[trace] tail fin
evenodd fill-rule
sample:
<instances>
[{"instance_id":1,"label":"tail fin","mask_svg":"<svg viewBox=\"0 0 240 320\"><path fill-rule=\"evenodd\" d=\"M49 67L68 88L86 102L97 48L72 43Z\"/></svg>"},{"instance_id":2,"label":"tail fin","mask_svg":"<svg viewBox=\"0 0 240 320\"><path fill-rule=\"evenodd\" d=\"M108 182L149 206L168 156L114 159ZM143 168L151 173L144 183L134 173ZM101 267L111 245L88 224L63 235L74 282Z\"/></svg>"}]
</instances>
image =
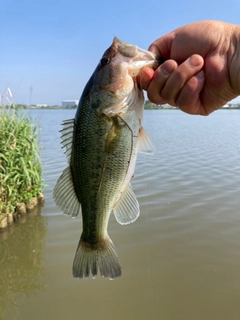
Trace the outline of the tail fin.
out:
<instances>
[{"instance_id":1,"label":"tail fin","mask_svg":"<svg viewBox=\"0 0 240 320\"><path fill-rule=\"evenodd\" d=\"M122 272L120 264L115 250L114 245L109 236L108 239L104 241L104 243L91 244L83 241L80 239L73 263L73 276L76 278L88 278L91 272L93 279L97 275L98 267L102 277L113 279L120 277Z\"/></svg>"}]
</instances>

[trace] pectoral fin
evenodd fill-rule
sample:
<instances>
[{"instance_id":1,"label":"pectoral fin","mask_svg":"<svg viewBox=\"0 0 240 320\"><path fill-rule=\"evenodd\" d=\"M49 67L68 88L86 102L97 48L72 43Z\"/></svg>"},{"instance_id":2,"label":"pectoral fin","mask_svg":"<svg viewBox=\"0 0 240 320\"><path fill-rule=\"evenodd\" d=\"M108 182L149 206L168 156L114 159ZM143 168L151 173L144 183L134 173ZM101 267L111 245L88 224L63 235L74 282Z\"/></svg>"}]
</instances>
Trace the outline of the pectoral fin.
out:
<instances>
[{"instance_id":1,"label":"pectoral fin","mask_svg":"<svg viewBox=\"0 0 240 320\"><path fill-rule=\"evenodd\" d=\"M155 148L152 142L151 138L147 132L145 131L143 127L141 127L139 131L138 142L138 152L140 153L151 154L151 155L155 153Z\"/></svg>"},{"instance_id":2,"label":"pectoral fin","mask_svg":"<svg viewBox=\"0 0 240 320\"><path fill-rule=\"evenodd\" d=\"M113 210L116 219L119 223L123 225L131 223L135 221L138 217L140 213L139 204L134 193L133 192L131 187L129 184L129 186L115 206Z\"/></svg>"}]
</instances>

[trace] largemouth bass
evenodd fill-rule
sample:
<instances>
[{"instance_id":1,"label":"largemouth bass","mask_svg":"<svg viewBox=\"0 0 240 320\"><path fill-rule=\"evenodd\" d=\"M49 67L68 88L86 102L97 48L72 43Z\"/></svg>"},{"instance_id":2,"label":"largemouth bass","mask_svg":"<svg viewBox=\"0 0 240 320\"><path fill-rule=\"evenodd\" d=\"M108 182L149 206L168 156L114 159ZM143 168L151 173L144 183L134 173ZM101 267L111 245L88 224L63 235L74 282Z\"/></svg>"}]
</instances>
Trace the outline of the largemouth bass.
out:
<instances>
[{"instance_id":1,"label":"largemouth bass","mask_svg":"<svg viewBox=\"0 0 240 320\"><path fill-rule=\"evenodd\" d=\"M108 235L107 228L110 215L113 210L117 221L121 224L127 224L136 220L139 215L139 205L130 185L130 181L134 173L134 169L138 152L154 153L154 149L149 136L142 127L144 103L143 91L136 80L141 68L145 66L156 68L160 63L154 54L114 38L112 45L106 50L93 74L89 80L81 96L76 114L74 119L65 121L62 133L62 143L65 148L69 164L58 180L54 190L54 198L56 203L65 214L75 217L82 211L82 219L83 229L73 263L73 276L78 278L89 277L90 273L95 278L99 269L101 276L112 279L121 276L121 267L113 243Z\"/></svg>"}]
</instances>

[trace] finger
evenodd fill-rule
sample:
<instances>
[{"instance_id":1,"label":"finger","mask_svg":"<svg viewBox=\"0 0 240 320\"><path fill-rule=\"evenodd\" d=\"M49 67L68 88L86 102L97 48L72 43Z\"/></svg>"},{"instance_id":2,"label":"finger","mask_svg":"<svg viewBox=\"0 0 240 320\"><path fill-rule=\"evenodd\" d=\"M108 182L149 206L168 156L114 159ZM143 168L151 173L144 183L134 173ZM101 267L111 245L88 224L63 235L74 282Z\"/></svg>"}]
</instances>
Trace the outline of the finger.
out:
<instances>
[{"instance_id":1,"label":"finger","mask_svg":"<svg viewBox=\"0 0 240 320\"><path fill-rule=\"evenodd\" d=\"M204 87L205 79L204 71L202 69L199 73L190 79L188 81L183 87L177 98L177 106L183 111L190 114L201 114L201 108L202 104L200 95L203 88Z\"/></svg>"},{"instance_id":2,"label":"finger","mask_svg":"<svg viewBox=\"0 0 240 320\"><path fill-rule=\"evenodd\" d=\"M147 90L150 83L154 75L154 71L153 69L148 67L144 67L140 72L139 76L137 80L140 85L140 86L142 89Z\"/></svg>"},{"instance_id":3,"label":"finger","mask_svg":"<svg viewBox=\"0 0 240 320\"><path fill-rule=\"evenodd\" d=\"M194 54L174 70L169 77L166 82L160 93L160 96L164 99L171 105L176 106L177 104L177 99L184 85L195 75L202 69L204 62L203 58L199 55Z\"/></svg>"},{"instance_id":4,"label":"finger","mask_svg":"<svg viewBox=\"0 0 240 320\"><path fill-rule=\"evenodd\" d=\"M147 92L149 100L157 104L161 104L166 102L164 98L161 96L161 92L163 89L167 81L170 76L178 66L176 62L173 60L168 60L165 62L157 68L155 72L151 81L148 86Z\"/></svg>"}]
</instances>

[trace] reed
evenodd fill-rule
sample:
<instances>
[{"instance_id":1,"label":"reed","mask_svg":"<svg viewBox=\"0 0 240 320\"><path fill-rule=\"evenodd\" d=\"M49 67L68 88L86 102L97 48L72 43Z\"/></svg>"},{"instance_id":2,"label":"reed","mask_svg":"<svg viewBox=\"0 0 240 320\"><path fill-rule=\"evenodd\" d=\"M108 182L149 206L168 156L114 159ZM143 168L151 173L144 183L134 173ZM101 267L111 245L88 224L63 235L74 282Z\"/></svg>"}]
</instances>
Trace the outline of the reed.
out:
<instances>
[{"instance_id":1,"label":"reed","mask_svg":"<svg viewBox=\"0 0 240 320\"><path fill-rule=\"evenodd\" d=\"M43 182L41 177L42 169L39 154L38 132L39 128L32 118L27 117L20 111L13 110L8 108L2 108L0 116L0 214L6 214L13 213L17 203L30 201L29 200L40 193L43 187Z\"/></svg>"}]
</instances>

